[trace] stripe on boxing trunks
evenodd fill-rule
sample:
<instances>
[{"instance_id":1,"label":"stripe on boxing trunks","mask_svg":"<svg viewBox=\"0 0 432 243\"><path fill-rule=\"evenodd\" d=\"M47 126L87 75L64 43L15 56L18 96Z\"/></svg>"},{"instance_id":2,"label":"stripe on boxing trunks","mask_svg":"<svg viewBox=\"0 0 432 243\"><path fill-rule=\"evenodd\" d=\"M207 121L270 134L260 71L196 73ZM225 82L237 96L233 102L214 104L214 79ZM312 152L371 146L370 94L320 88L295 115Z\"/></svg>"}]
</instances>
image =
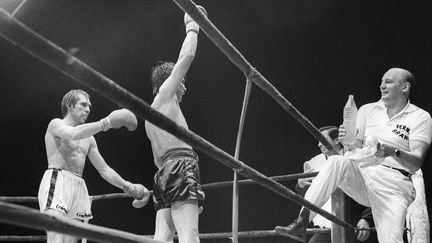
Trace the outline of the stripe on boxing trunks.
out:
<instances>
[{"instance_id":1,"label":"stripe on boxing trunks","mask_svg":"<svg viewBox=\"0 0 432 243\"><path fill-rule=\"evenodd\" d=\"M58 170L53 170L52 172L50 184L49 188L49 192L47 201L46 208L49 208L51 205L53 200L55 188L56 183L58 175Z\"/></svg>"}]
</instances>

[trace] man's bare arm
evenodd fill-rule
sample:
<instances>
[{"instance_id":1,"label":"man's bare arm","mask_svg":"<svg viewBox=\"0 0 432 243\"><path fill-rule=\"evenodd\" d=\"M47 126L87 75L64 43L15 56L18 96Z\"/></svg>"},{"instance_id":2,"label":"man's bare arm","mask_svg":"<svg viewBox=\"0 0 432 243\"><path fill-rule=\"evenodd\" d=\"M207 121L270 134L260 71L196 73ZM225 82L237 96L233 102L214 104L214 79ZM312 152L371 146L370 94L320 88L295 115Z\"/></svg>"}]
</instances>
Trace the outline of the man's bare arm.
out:
<instances>
[{"instance_id":1,"label":"man's bare arm","mask_svg":"<svg viewBox=\"0 0 432 243\"><path fill-rule=\"evenodd\" d=\"M120 128L124 126L130 131L136 130L137 124L137 119L133 113L126 109L120 109L112 112L106 117L96 122L88 123L75 126L71 126L66 124L60 119L54 119L49 123L48 127L48 131L55 136L59 137L63 139L74 140L78 140L90 137L101 131L106 131L112 128L116 129Z\"/></svg>"},{"instance_id":2,"label":"man's bare arm","mask_svg":"<svg viewBox=\"0 0 432 243\"><path fill-rule=\"evenodd\" d=\"M102 126L100 122L96 122L88 123L80 125L74 127L66 124L60 119L57 118L52 120L49 124L47 130L52 134L63 139L74 140L78 140L90 137L101 131L102 131Z\"/></svg>"},{"instance_id":3,"label":"man's bare arm","mask_svg":"<svg viewBox=\"0 0 432 243\"><path fill-rule=\"evenodd\" d=\"M93 136L92 138L91 136L91 143L89 149L88 157L90 161L99 173L104 180L105 180L111 184L121 189L125 186L126 182L121 176L106 163L99 151L98 148L96 141Z\"/></svg>"},{"instance_id":4,"label":"man's bare arm","mask_svg":"<svg viewBox=\"0 0 432 243\"><path fill-rule=\"evenodd\" d=\"M178 59L175 65L171 74L167 79L161 86L159 90L159 99L163 99L165 98L169 99L173 97L176 93L178 87L184 78L195 56L196 51L197 47L199 27L193 20L191 17L185 14L184 20L186 27L186 36L183 42L179 55Z\"/></svg>"},{"instance_id":5,"label":"man's bare arm","mask_svg":"<svg viewBox=\"0 0 432 243\"><path fill-rule=\"evenodd\" d=\"M385 156L393 156L394 159L403 166L413 172L417 171L422 165L428 149L429 145L423 142L417 141L410 141L410 151L399 150L399 154L400 155L396 156L395 151L396 148L397 147L385 144L381 148Z\"/></svg>"},{"instance_id":6,"label":"man's bare arm","mask_svg":"<svg viewBox=\"0 0 432 243\"><path fill-rule=\"evenodd\" d=\"M133 198L142 200L145 196L146 200L139 202L135 202L141 205L139 207L144 206L147 202L149 195L148 189L140 184L134 184L124 179L113 169L107 164L99 152L97 144L95 139L92 136L91 139L90 146L88 155L89 159L104 180L117 187L121 189L126 193L133 197Z\"/></svg>"}]
</instances>

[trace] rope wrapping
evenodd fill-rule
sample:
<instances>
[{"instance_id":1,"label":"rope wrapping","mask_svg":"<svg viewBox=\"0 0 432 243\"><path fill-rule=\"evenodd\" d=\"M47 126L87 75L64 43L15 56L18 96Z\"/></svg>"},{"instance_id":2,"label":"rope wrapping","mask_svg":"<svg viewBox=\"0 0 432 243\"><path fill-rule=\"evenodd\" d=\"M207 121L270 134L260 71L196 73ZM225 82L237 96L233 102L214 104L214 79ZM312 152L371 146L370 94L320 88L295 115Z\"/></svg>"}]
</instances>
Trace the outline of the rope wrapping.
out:
<instances>
[{"instance_id":1,"label":"rope wrapping","mask_svg":"<svg viewBox=\"0 0 432 243\"><path fill-rule=\"evenodd\" d=\"M0 222L8 223L14 225L26 227L41 230L45 230L54 231L66 234L72 235L97 241L110 242L117 243L115 242L134 243L159 243L162 241L157 241L146 237L122 231L94 225L84 223L63 217L56 217L44 214L35 209L3 202L0 202Z\"/></svg>"},{"instance_id":2,"label":"rope wrapping","mask_svg":"<svg viewBox=\"0 0 432 243\"><path fill-rule=\"evenodd\" d=\"M32 235L27 236L9 235L2 235L0 236L0 240L1 242L10 241L16 242L21 241L46 241L46 237L45 235L35 236L30 236Z\"/></svg>"}]
</instances>

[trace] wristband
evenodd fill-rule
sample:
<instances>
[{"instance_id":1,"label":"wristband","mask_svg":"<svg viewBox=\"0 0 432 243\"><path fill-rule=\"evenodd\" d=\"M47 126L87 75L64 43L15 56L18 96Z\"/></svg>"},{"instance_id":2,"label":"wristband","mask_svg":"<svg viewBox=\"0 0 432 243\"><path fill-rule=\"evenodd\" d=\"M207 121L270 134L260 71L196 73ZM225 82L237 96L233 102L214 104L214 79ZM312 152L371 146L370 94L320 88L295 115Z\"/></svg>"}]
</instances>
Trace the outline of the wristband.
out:
<instances>
[{"instance_id":1,"label":"wristband","mask_svg":"<svg viewBox=\"0 0 432 243\"><path fill-rule=\"evenodd\" d=\"M105 132L106 131L110 129L111 127L112 129L112 125L109 118L107 117L105 118L104 118L100 120L100 124L101 130Z\"/></svg>"},{"instance_id":2,"label":"wristband","mask_svg":"<svg viewBox=\"0 0 432 243\"><path fill-rule=\"evenodd\" d=\"M190 22L186 25L186 34L191 31L192 31L198 34L199 32L199 26L196 22L192 21Z\"/></svg>"},{"instance_id":3,"label":"wristband","mask_svg":"<svg viewBox=\"0 0 432 243\"><path fill-rule=\"evenodd\" d=\"M123 189L123 191L129 194L129 190L128 187L131 183L132 182L126 181L125 182L122 189Z\"/></svg>"}]
</instances>

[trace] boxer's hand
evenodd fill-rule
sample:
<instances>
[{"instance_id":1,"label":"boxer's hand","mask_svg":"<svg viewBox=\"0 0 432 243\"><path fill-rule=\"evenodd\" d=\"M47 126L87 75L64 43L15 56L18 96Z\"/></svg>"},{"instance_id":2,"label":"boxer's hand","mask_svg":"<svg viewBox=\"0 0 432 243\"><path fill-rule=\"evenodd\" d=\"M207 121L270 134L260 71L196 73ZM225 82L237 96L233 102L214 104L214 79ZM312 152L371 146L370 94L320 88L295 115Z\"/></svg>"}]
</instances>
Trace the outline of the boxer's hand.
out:
<instances>
[{"instance_id":1,"label":"boxer's hand","mask_svg":"<svg viewBox=\"0 0 432 243\"><path fill-rule=\"evenodd\" d=\"M140 184L133 184L127 181L123 187L124 192L129 195L133 197L135 199L132 203L132 204L135 208L139 208L143 207L147 204L151 194L147 188Z\"/></svg>"},{"instance_id":2,"label":"boxer's hand","mask_svg":"<svg viewBox=\"0 0 432 243\"><path fill-rule=\"evenodd\" d=\"M115 128L116 129L120 128L124 126L125 127L130 131L134 131L137 127L138 124L136 116L130 111L127 109L123 108L123 109L116 110L112 112L105 118L101 120L101 126L103 131L105 131L111 128Z\"/></svg>"},{"instance_id":3,"label":"boxer's hand","mask_svg":"<svg viewBox=\"0 0 432 243\"><path fill-rule=\"evenodd\" d=\"M101 130L105 132L106 131L112 128L112 125L109 118L107 117L104 118L99 121L99 122Z\"/></svg>"},{"instance_id":4,"label":"boxer's hand","mask_svg":"<svg viewBox=\"0 0 432 243\"><path fill-rule=\"evenodd\" d=\"M123 187L123 191L127 194L135 199L142 199L145 195L146 191L147 193L148 191L143 185L139 184L134 184L128 181L127 180Z\"/></svg>"},{"instance_id":5,"label":"boxer's hand","mask_svg":"<svg viewBox=\"0 0 432 243\"><path fill-rule=\"evenodd\" d=\"M130 196L131 196L136 200L133 200L132 205L135 208L141 208L145 206L148 202L149 199L151 195L151 192L144 186L140 184L133 184L128 181L127 180L123 187L123 191Z\"/></svg>"},{"instance_id":6,"label":"boxer's hand","mask_svg":"<svg viewBox=\"0 0 432 243\"><path fill-rule=\"evenodd\" d=\"M198 33L199 33L199 25L186 13L185 12L184 19L184 23L186 27L186 34L190 31L192 31ZM207 12L206 11L203 7L198 5L198 9L205 15L207 16Z\"/></svg>"},{"instance_id":7,"label":"boxer's hand","mask_svg":"<svg viewBox=\"0 0 432 243\"><path fill-rule=\"evenodd\" d=\"M141 208L145 206L148 202L149 199L151 195L151 192L146 189L145 193L144 191L144 196L140 199L136 199L132 202L132 206L135 208Z\"/></svg>"}]
</instances>

